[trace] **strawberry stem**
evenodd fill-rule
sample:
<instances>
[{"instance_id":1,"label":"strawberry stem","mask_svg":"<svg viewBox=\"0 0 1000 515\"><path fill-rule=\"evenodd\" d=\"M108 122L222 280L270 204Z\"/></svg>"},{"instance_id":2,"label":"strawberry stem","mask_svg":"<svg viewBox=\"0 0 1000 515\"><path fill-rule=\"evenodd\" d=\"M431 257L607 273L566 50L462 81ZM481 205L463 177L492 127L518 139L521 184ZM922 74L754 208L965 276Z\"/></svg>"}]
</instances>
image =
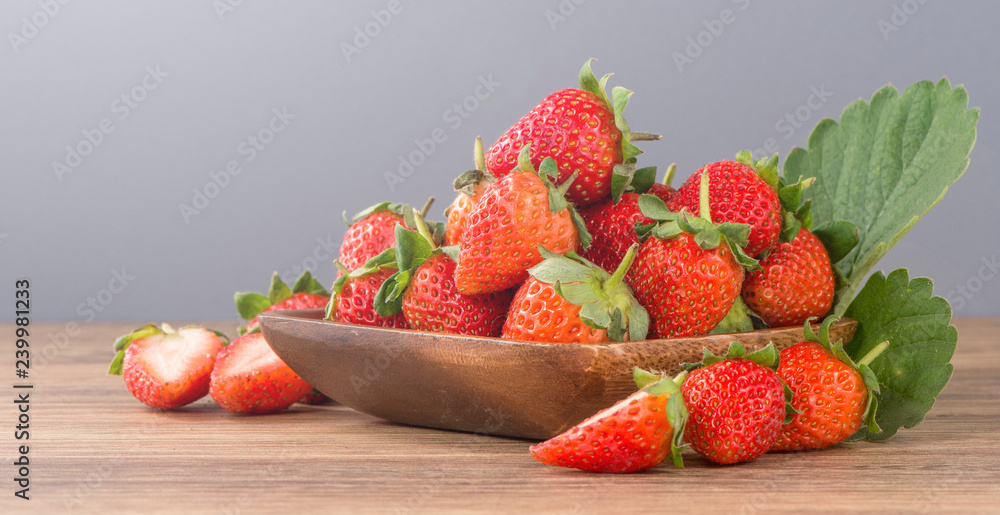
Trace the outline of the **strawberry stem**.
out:
<instances>
[{"instance_id":1,"label":"strawberry stem","mask_svg":"<svg viewBox=\"0 0 1000 515\"><path fill-rule=\"evenodd\" d=\"M436 247L434 240L425 221L424 220L422 215L414 209L415 217L415 222L417 231L430 245L432 249Z\"/></svg>"},{"instance_id":2,"label":"strawberry stem","mask_svg":"<svg viewBox=\"0 0 1000 515\"><path fill-rule=\"evenodd\" d=\"M640 132L630 132L629 137L629 141L651 141L660 140L664 137L662 135Z\"/></svg>"},{"instance_id":3,"label":"strawberry stem","mask_svg":"<svg viewBox=\"0 0 1000 515\"><path fill-rule=\"evenodd\" d=\"M890 343L887 341L883 341L872 349L859 361L857 363L858 366L869 365L880 355L889 347Z\"/></svg>"},{"instance_id":4,"label":"strawberry stem","mask_svg":"<svg viewBox=\"0 0 1000 515\"><path fill-rule=\"evenodd\" d=\"M670 187L677 168L676 163L672 163L666 171L666 174L663 181L663 184Z\"/></svg>"},{"instance_id":5,"label":"strawberry stem","mask_svg":"<svg viewBox=\"0 0 1000 515\"><path fill-rule=\"evenodd\" d=\"M700 179L699 202L699 216L710 223L712 223L709 202L709 179L708 174L703 172Z\"/></svg>"},{"instance_id":6,"label":"strawberry stem","mask_svg":"<svg viewBox=\"0 0 1000 515\"><path fill-rule=\"evenodd\" d=\"M619 285L635 259L639 245L636 243L631 246L614 273L605 283L604 290L607 291L611 291Z\"/></svg>"},{"instance_id":7,"label":"strawberry stem","mask_svg":"<svg viewBox=\"0 0 1000 515\"><path fill-rule=\"evenodd\" d=\"M477 135L475 142L474 158L475 162L476 168L481 171L486 172L486 164L485 160L483 143L481 137Z\"/></svg>"},{"instance_id":8,"label":"strawberry stem","mask_svg":"<svg viewBox=\"0 0 1000 515\"><path fill-rule=\"evenodd\" d=\"M422 218L426 216L435 200L435 197L431 196L426 202L422 209L418 212L419 216L418 218Z\"/></svg>"}]
</instances>

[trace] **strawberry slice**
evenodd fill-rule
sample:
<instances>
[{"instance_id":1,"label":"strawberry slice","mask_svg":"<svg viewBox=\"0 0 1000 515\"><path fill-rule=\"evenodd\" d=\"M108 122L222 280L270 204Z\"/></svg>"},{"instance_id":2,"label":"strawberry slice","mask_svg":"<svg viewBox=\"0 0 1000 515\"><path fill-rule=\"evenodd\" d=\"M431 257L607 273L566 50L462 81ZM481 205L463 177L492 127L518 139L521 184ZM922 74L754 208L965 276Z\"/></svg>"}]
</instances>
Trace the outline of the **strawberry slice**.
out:
<instances>
[{"instance_id":1,"label":"strawberry slice","mask_svg":"<svg viewBox=\"0 0 1000 515\"><path fill-rule=\"evenodd\" d=\"M531 447L530 452L535 459L546 464L596 472L629 473L657 466L671 455L675 466L682 467L680 439L685 423L687 414L679 391L687 372L682 373L675 378L660 378L651 373L636 369L635 376L637 384L648 385L615 405L596 414L562 434Z\"/></svg>"},{"instance_id":2,"label":"strawberry slice","mask_svg":"<svg viewBox=\"0 0 1000 515\"><path fill-rule=\"evenodd\" d=\"M109 374L122 375L129 392L140 401L152 407L170 409L181 407L202 398L209 392L210 376L218 355L225 345L218 333L203 328L187 327L176 332L165 323L162 329L149 325L119 339L114 346L118 353L109 370Z\"/></svg>"},{"instance_id":3,"label":"strawberry slice","mask_svg":"<svg viewBox=\"0 0 1000 515\"><path fill-rule=\"evenodd\" d=\"M253 333L242 336L234 341L219 354L215 367L211 374L210 394L217 404L228 411L239 413L269 413L284 410L313 390L311 386L288 367L271 349L261 333Z\"/></svg>"}]
</instances>

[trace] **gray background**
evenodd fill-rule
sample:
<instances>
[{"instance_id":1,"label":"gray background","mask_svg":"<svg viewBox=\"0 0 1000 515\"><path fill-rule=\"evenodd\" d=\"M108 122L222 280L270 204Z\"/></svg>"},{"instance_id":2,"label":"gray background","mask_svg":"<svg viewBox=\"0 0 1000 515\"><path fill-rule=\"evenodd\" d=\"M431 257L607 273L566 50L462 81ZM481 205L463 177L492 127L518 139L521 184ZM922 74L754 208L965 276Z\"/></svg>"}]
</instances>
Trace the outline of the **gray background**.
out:
<instances>
[{"instance_id":1,"label":"gray background","mask_svg":"<svg viewBox=\"0 0 1000 515\"><path fill-rule=\"evenodd\" d=\"M730 158L741 148L760 149L772 138L782 154L806 142L811 126L890 82L902 88L918 80L947 78L968 88L972 105L983 109L970 169L945 198L880 264L884 270L909 266L912 276L929 276L962 316L1000 316L1000 282L985 264L998 254L996 199L1000 179L995 172L1000 40L993 34L1000 7L996 2L891 1L767 2L760 1L652 2L402 2L390 19L384 12L391 2L107 1L58 4L44 0L0 3L0 169L0 289L9 300L0 320L13 318L13 280L30 278L33 319L84 322L119 320L150 322L236 317L231 295L238 290L264 291L273 270L289 278L303 265L312 265L324 284L333 281L332 260L345 229L340 219L382 199L421 204L430 194L439 197L433 212L439 215L453 197L449 181L472 164L473 137L481 134L488 145L549 92L575 86L577 70L587 58L596 56L595 73L616 72L611 82L636 91L627 114L632 129L664 134L663 142L643 144L642 165L678 163L677 183L706 162ZM59 174L52 168L104 121L111 130L71 172ZM275 109L292 115L250 162L243 146L252 134L267 138ZM420 163L404 181L392 185L384 175L413 153ZM679 69L672 55L685 52L703 31L701 54ZM815 109L806 106L813 89L827 91L829 98ZM809 119L798 128L778 122L796 113ZM441 143L418 146L437 130ZM222 173L231 160L239 165L238 175ZM126 117L122 94L136 97ZM213 197L195 205L196 189ZM184 219L182 203L200 210ZM713 22L730 9L732 23ZM374 38L355 40L367 25ZM357 52L345 57L345 45L356 45ZM463 119L452 106L466 103ZM225 187L212 187L212 173Z\"/></svg>"}]
</instances>

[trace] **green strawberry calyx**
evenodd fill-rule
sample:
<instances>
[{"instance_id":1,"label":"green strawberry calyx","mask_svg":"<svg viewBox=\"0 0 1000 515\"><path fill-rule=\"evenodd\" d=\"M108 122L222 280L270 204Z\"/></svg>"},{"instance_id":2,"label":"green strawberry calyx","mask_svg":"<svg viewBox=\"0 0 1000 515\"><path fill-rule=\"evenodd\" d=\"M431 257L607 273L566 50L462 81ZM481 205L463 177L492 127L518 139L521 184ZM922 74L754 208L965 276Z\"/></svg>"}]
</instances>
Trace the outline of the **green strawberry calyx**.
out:
<instances>
[{"instance_id":1,"label":"green strawberry calyx","mask_svg":"<svg viewBox=\"0 0 1000 515\"><path fill-rule=\"evenodd\" d=\"M693 216L684 208L678 213L669 210L663 200L653 194L644 194L639 197L638 208L643 215L654 220L651 224L636 223L636 231L642 241L651 236L661 239L671 239L684 232L694 235L695 242L703 249L713 249L724 243L728 246L739 265L748 270L756 270L760 268L758 261L746 254L743 249L748 240L750 229L748 224L727 222L716 224L712 222L710 212L707 206L709 178L707 174L702 174L700 186L700 216Z\"/></svg>"},{"instance_id":2,"label":"green strawberry calyx","mask_svg":"<svg viewBox=\"0 0 1000 515\"><path fill-rule=\"evenodd\" d=\"M830 315L822 323L818 334L813 331L811 324L815 317L810 317L804 322L803 331L806 341L815 342L828 351L837 359L854 369L861 377L866 387L868 393L866 406L863 417L864 422L869 432L878 434L881 430L876 421L878 402L876 395L880 392L879 379L869 365L884 352L890 345L889 341L884 341L874 347L859 360L855 361L845 352L841 339L831 344L829 338L830 326L840 318Z\"/></svg>"},{"instance_id":3,"label":"green strawberry calyx","mask_svg":"<svg viewBox=\"0 0 1000 515\"><path fill-rule=\"evenodd\" d=\"M519 152L517 170L537 175L547 189L549 213L555 214L564 209L568 210L572 220L577 229L579 240L583 249L587 249L592 241L592 237L586 227L585 223L573 205L566 200L565 196L579 172L576 172L560 185L556 186L554 182L557 178L559 173L557 163L550 157L544 158L536 171L530 160L530 149L532 142L528 141Z\"/></svg>"},{"instance_id":4,"label":"green strawberry calyx","mask_svg":"<svg viewBox=\"0 0 1000 515\"><path fill-rule=\"evenodd\" d=\"M346 211L342 212L342 216L344 224L349 227L373 214L383 211L387 211L403 218L404 225L408 228L413 229L416 227L413 219L414 213L418 213L422 218L426 216L434 202L435 198L433 196L428 198L421 210L416 211L408 204L403 204L385 201L371 206L359 212L349 221L346 215ZM437 238L443 239L445 223L429 223L433 229L432 233Z\"/></svg>"},{"instance_id":5,"label":"green strawberry calyx","mask_svg":"<svg viewBox=\"0 0 1000 515\"><path fill-rule=\"evenodd\" d=\"M562 255L552 252L540 245L538 249L544 260L527 271L536 280L553 286L557 293L567 301L581 307L580 318L589 327L606 331L609 338L615 342L644 340L648 332L649 317L645 308L641 306L623 280L637 253L638 243L631 246L616 271L611 274L573 252Z\"/></svg>"},{"instance_id":6,"label":"green strawberry calyx","mask_svg":"<svg viewBox=\"0 0 1000 515\"><path fill-rule=\"evenodd\" d=\"M282 280L277 272L273 273L270 285L266 295L254 292L237 292L234 296L234 301L238 314L245 320L250 321L270 306L283 302L297 293L305 293L329 296L329 292L312 276L307 268L293 283L291 288ZM246 326L241 326L237 331L242 335L247 332ZM259 326L249 332L259 332Z\"/></svg>"},{"instance_id":7,"label":"green strawberry calyx","mask_svg":"<svg viewBox=\"0 0 1000 515\"><path fill-rule=\"evenodd\" d=\"M781 209L781 229L779 240L783 242L791 242L797 234L800 228L810 229L812 225L811 204L810 200L803 201L803 192L815 182L815 178L809 178L789 184L785 177L779 173L779 158L777 152L768 158L762 158L754 160L750 151L744 150L737 153L735 160L740 163L750 167L772 188L777 192Z\"/></svg>"},{"instance_id":8,"label":"green strawberry calyx","mask_svg":"<svg viewBox=\"0 0 1000 515\"><path fill-rule=\"evenodd\" d=\"M681 394L681 387L687 376L688 371L682 371L674 378L636 367L633 371L633 378L637 386L651 395L669 395L666 407L666 415L673 432L670 439L671 449L671 458L676 468L684 468L681 453L686 446L683 443L682 438L689 414Z\"/></svg>"},{"instance_id":9,"label":"green strawberry calyx","mask_svg":"<svg viewBox=\"0 0 1000 515\"><path fill-rule=\"evenodd\" d=\"M476 186L483 182L494 182L495 178L487 169L484 153L484 149L481 137L477 136L476 138L474 156L476 168L464 172L457 177L454 181L453 186L456 191L463 193L470 197L474 197Z\"/></svg>"},{"instance_id":10,"label":"green strawberry calyx","mask_svg":"<svg viewBox=\"0 0 1000 515\"><path fill-rule=\"evenodd\" d=\"M610 99L606 91L606 84L612 74L606 74L599 81L592 71L591 64L595 59L589 59L583 65L579 74L579 85L581 90L592 93L602 100L613 113L616 126L621 133L621 150L622 162L614 166L612 174L612 192L615 203L637 174L636 165L636 157L643 152L631 142L635 141L647 141L663 139L661 135L635 132L631 131L623 115L633 92L621 86L613 87ZM655 168L652 173L655 177Z\"/></svg>"},{"instance_id":11,"label":"green strawberry calyx","mask_svg":"<svg viewBox=\"0 0 1000 515\"><path fill-rule=\"evenodd\" d=\"M179 331L167 323L162 323L160 327L150 324L146 325L116 339L113 345L115 355L109 367L108 375L122 375L124 356L126 351L133 342L151 336L165 334L175 334ZM212 329L204 328L219 337L224 346L230 343L229 338L222 332ZM181 329L194 328L201 328L196 326L187 326Z\"/></svg>"}]
</instances>

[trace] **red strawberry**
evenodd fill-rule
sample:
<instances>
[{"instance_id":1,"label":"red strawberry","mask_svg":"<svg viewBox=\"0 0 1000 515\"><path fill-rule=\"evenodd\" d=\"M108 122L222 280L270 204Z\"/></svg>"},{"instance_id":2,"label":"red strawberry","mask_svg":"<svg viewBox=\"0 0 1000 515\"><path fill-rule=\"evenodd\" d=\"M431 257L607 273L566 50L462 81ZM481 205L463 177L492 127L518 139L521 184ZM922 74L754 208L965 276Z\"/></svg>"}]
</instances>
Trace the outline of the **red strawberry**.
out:
<instances>
[{"instance_id":1,"label":"red strawberry","mask_svg":"<svg viewBox=\"0 0 1000 515\"><path fill-rule=\"evenodd\" d=\"M596 472L629 473L657 466L672 454L676 466L681 467L679 438L685 423L685 415L677 384L685 378L683 372L677 379L665 378L636 392L627 398L585 420L564 433L531 447L530 452L535 459L548 465L561 466Z\"/></svg>"},{"instance_id":2,"label":"red strawberry","mask_svg":"<svg viewBox=\"0 0 1000 515\"><path fill-rule=\"evenodd\" d=\"M375 299L377 293L385 281L396 272L396 268L379 265L373 268L364 267L352 272L346 272L340 276L334 286L334 296L328 308L327 319L335 318L342 323L407 329L410 327L403 314L399 312L390 316L383 316L376 312Z\"/></svg>"},{"instance_id":3,"label":"red strawberry","mask_svg":"<svg viewBox=\"0 0 1000 515\"><path fill-rule=\"evenodd\" d=\"M754 460L764 454L777 439L786 413L784 384L772 367L776 364L779 353L771 346L745 357L744 348L734 341L726 358L714 357L706 350L705 366L691 371L681 388L689 416L683 439L699 454L715 463L728 464Z\"/></svg>"},{"instance_id":4,"label":"red strawberry","mask_svg":"<svg viewBox=\"0 0 1000 515\"><path fill-rule=\"evenodd\" d=\"M276 412L286 409L311 391L312 387L295 373L271 350L261 333L243 335L234 341L219 354L217 362L211 374L211 396L219 406L231 412L256 414Z\"/></svg>"},{"instance_id":5,"label":"red strawberry","mask_svg":"<svg viewBox=\"0 0 1000 515\"><path fill-rule=\"evenodd\" d=\"M822 243L807 229L801 227L792 242L779 242L760 261L760 270L749 272L744 280L741 294L744 301L766 324L773 327L801 325L810 317L821 317L831 310L833 301L835 282L829 257Z\"/></svg>"},{"instance_id":6,"label":"red strawberry","mask_svg":"<svg viewBox=\"0 0 1000 515\"><path fill-rule=\"evenodd\" d=\"M414 225L406 223L412 211L410 206L388 202L384 202L370 207L355 215L344 237L337 260L348 270L354 270L360 268L369 260L385 250L395 245L394 229L397 224L412 229ZM421 211L421 216L426 215L434 199L430 198Z\"/></svg>"},{"instance_id":7,"label":"red strawberry","mask_svg":"<svg viewBox=\"0 0 1000 515\"><path fill-rule=\"evenodd\" d=\"M450 207L446 210L447 220L444 245L460 245L462 237L468 224L468 219L476 202L495 179L486 169L481 138L476 137L475 158L477 169L462 173L454 182L454 188L459 192Z\"/></svg>"},{"instance_id":8,"label":"red strawberry","mask_svg":"<svg viewBox=\"0 0 1000 515\"><path fill-rule=\"evenodd\" d=\"M223 348L224 344L218 333L203 328L189 327L176 331L164 324L162 330L151 325L144 327L118 339L115 343L116 356L109 370L109 374L122 375L129 392L140 401L152 407L170 409L181 407L204 397L209 391L210 375L219 353Z\"/></svg>"},{"instance_id":9,"label":"red strawberry","mask_svg":"<svg viewBox=\"0 0 1000 515\"><path fill-rule=\"evenodd\" d=\"M667 204L672 211L679 211L684 208L696 215L700 215L700 179L703 174L710 178L709 202L712 221L720 222L743 223L750 225L750 232L744 250L747 255L756 256L776 243L779 237L782 221L781 206L776 190L759 176L753 167L748 164L734 161L720 161L706 166L693 173Z\"/></svg>"},{"instance_id":10,"label":"red strawberry","mask_svg":"<svg viewBox=\"0 0 1000 515\"><path fill-rule=\"evenodd\" d=\"M444 253L438 253L424 261L413 274L413 278L402 298L401 310L412 329L437 332L498 337L503 325L513 292L508 290L479 295L464 295L457 290L454 279L456 263L452 257Z\"/></svg>"},{"instance_id":11,"label":"red strawberry","mask_svg":"<svg viewBox=\"0 0 1000 515\"><path fill-rule=\"evenodd\" d=\"M502 178L518 167L518 155L525 146L531 144L530 162L537 167L547 157L554 159L559 165L559 174L555 182L560 185L574 175L578 175L567 195L567 199L577 205L583 206L600 200L609 195L612 189L612 174L627 175L627 167L634 166L635 156L641 153L630 141L644 139L659 139L659 136L631 133L622 115L632 93L625 88L617 87L612 90L613 101L609 100L604 87L609 75L598 82L587 60L580 72L580 89L564 89L551 94L521 119L497 140L486 153L487 165L496 177Z\"/></svg>"},{"instance_id":12,"label":"red strawberry","mask_svg":"<svg viewBox=\"0 0 1000 515\"><path fill-rule=\"evenodd\" d=\"M517 290L501 334L503 338L554 343L591 343L645 339L649 323L648 314L633 296L631 291L623 282L623 277L633 261L638 245L633 245L613 275L572 253L566 256L543 251L546 260L530 270L531 277Z\"/></svg>"},{"instance_id":13,"label":"red strawberry","mask_svg":"<svg viewBox=\"0 0 1000 515\"><path fill-rule=\"evenodd\" d=\"M249 321L245 328L241 327L238 331L241 335L248 332L259 332L260 328L257 322L257 315L262 312L281 310L314 309L325 307L329 301L330 295L323 286L311 276L310 270L305 270L301 276L294 282L292 287L287 286L277 273L273 274L269 290L267 295L249 292L239 292L235 294L234 300L238 313L245 319Z\"/></svg>"},{"instance_id":14,"label":"red strawberry","mask_svg":"<svg viewBox=\"0 0 1000 515\"><path fill-rule=\"evenodd\" d=\"M738 297L744 274L743 266L752 266L755 262L742 253L739 245L746 241L747 226L742 224L714 224L702 217L689 217L686 212L679 214L668 211L660 199L648 193L638 200L643 214L659 221L642 244L634 265L626 278L639 301L648 311L652 322L653 334L662 339L707 334L725 318ZM707 191L707 177L704 183Z\"/></svg>"},{"instance_id":15,"label":"red strawberry","mask_svg":"<svg viewBox=\"0 0 1000 515\"><path fill-rule=\"evenodd\" d=\"M877 346L857 364L844 352L841 344L830 345L828 338L828 325L832 318L821 328L819 340L802 342L782 350L778 373L792 391L792 407L799 411L782 429L778 438L769 450L781 451L820 449L839 443L854 434L866 420L873 432L880 432L875 423L872 396L879 391L878 381L868 365L889 346L887 342ZM817 340L808 325L806 331L807 338Z\"/></svg>"},{"instance_id":16,"label":"red strawberry","mask_svg":"<svg viewBox=\"0 0 1000 515\"><path fill-rule=\"evenodd\" d=\"M524 146L521 153L521 168L510 173L493 184L476 204L469 218L469 224L462 242L456 276L457 289L464 294L481 294L508 289L523 282L528 276L527 270L543 260L538 250L539 244L556 253L563 254L589 245L590 238L576 212L563 196L571 181L556 189L548 177L556 173L556 163L549 158L542 162L539 175L528 161L529 146Z\"/></svg>"},{"instance_id":17,"label":"red strawberry","mask_svg":"<svg viewBox=\"0 0 1000 515\"><path fill-rule=\"evenodd\" d=\"M625 192L616 203L611 196L580 210L580 214L583 219L590 234L600 234L581 255L610 272L614 271L631 245L640 242L635 227L636 223L648 224L655 221L642 215L638 206L639 192ZM675 190L666 184L655 183L645 192L655 195L667 203ZM673 167L667 172L670 177Z\"/></svg>"}]
</instances>

